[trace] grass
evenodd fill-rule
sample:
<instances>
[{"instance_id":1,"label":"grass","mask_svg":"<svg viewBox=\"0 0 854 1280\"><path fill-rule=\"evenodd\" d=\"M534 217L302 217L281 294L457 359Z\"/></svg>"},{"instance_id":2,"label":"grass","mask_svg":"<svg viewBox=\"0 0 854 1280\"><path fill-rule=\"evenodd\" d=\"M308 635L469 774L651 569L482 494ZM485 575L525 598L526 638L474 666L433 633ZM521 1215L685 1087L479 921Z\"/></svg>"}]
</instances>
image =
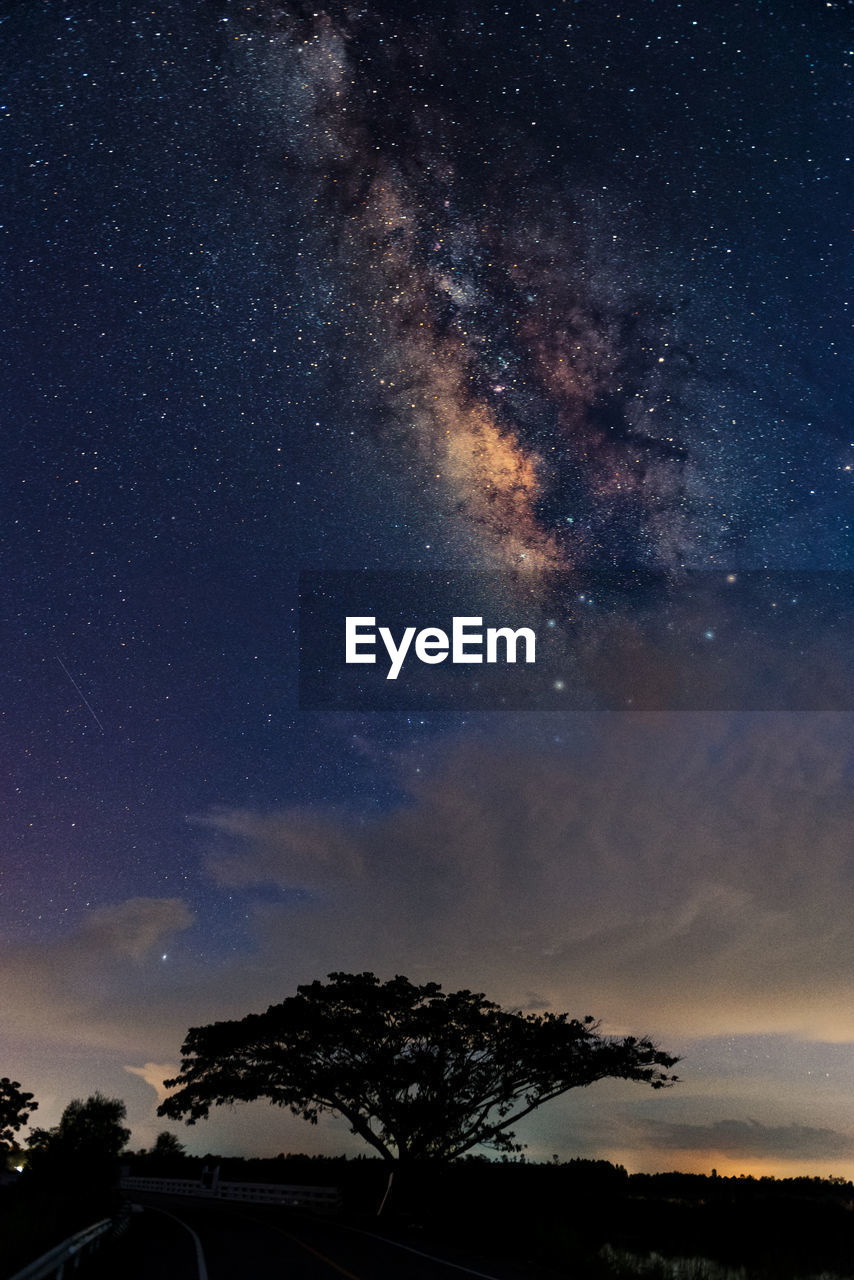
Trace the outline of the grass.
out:
<instances>
[{"instance_id":1,"label":"grass","mask_svg":"<svg viewBox=\"0 0 854 1280\"><path fill-rule=\"evenodd\" d=\"M749 1269L725 1265L706 1258L668 1257L655 1252L642 1256L637 1255L605 1245L599 1252L598 1259L603 1265L602 1279L615 1280L775 1280L781 1273L767 1268ZM846 1280L837 1273L824 1271L803 1276L801 1280ZM791 1276L787 1268L786 1277Z\"/></svg>"}]
</instances>

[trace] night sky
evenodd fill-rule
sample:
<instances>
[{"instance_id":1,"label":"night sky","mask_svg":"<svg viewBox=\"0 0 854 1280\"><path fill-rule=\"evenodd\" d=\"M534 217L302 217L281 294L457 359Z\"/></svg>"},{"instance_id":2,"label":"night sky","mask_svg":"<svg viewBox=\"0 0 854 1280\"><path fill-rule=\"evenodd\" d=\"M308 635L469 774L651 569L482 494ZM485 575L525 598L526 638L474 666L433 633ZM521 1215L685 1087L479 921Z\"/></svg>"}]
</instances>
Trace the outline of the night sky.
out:
<instances>
[{"instance_id":1,"label":"night sky","mask_svg":"<svg viewBox=\"0 0 854 1280\"><path fill-rule=\"evenodd\" d=\"M3 16L3 211L2 722L0 1070L37 1094L41 1126L95 1088L126 1099L136 1147L163 1128L154 1111L188 1026L258 1010L337 968L473 988L513 1007L596 1015L611 1033L649 1033L682 1057L683 1084L661 1095L609 1082L545 1108L525 1126L529 1157L604 1156L632 1168L854 1175L854 701L775 702L774 630L761 632L754 711L699 701L694 709L601 710L596 700L519 713L470 709L300 711L298 692L298 582L301 570L391 571L395 581L456 568L482 576L497 611L524 600L534 621L568 617L596 575L651 573L679 593L688 573L798 572L798 594L779 595L802 637L783 665L812 677L829 616L799 591L814 572L851 608L853 453L850 330L852 4L818 0L415 4L82 3L39 0ZM358 1151L343 1123L307 1127L258 1103L179 1132L194 1152ZM745 615L719 601L714 616L678 615L709 647L732 641ZM640 621L632 596L619 612L620 635Z\"/></svg>"}]
</instances>

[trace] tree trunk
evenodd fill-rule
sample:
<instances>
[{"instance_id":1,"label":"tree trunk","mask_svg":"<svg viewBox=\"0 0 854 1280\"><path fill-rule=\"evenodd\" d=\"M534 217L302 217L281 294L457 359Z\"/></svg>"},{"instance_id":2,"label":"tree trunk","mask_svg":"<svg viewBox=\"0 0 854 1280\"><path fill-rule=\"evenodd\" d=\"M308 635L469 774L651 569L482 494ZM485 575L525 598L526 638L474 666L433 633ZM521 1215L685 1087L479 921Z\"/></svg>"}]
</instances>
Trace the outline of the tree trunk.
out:
<instances>
[{"instance_id":1,"label":"tree trunk","mask_svg":"<svg viewBox=\"0 0 854 1280\"><path fill-rule=\"evenodd\" d=\"M393 1181L395 1173L395 1169L393 1166L389 1173L388 1179L385 1191L377 1211L377 1217L381 1216L391 1193Z\"/></svg>"}]
</instances>

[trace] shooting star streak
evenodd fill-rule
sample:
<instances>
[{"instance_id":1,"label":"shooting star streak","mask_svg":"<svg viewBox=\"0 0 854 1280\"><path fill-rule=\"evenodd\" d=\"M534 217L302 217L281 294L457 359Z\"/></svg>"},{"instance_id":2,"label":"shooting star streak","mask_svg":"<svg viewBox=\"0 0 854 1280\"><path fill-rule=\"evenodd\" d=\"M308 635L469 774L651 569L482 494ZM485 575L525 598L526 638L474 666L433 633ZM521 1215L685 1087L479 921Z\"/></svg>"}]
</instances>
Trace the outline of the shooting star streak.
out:
<instances>
[{"instance_id":1,"label":"shooting star streak","mask_svg":"<svg viewBox=\"0 0 854 1280\"><path fill-rule=\"evenodd\" d=\"M83 703L94 719L103 734L106 732L102 723L93 708L76 682L65 664L57 654L56 659L71 682Z\"/></svg>"}]
</instances>

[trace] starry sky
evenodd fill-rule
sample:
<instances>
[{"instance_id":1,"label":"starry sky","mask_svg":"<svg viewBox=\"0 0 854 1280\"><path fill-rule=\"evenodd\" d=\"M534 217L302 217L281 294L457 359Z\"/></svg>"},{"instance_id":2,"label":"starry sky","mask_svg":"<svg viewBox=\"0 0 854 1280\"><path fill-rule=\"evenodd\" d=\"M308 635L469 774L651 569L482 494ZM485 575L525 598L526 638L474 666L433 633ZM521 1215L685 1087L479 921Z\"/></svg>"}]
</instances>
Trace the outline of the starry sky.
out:
<instances>
[{"instance_id":1,"label":"starry sky","mask_svg":"<svg viewBox=\"0 0 854 1280\"><path fill-rule=\"evenodd\" d=\"M633 1168L854 1174L854 896L850 616L854 466L849 322L851 5L840 0L669 0L340 4L39 0L4 15L4 445L0 484L3 805L0 814L1 1070L38 1094L40 1125L95 1088L126 1100L137 1147L163 1128L154 1111L188 1026L261 1008L337 968L475 988L512 1007L592 1013L613 1033L650 1033L683 1058L681 1086L660 1095L610 1082L545 1108L523 1132L530 1157L606 1156ZM377 584L376 608L400 609L402 588L459 568L477 577L494 607L574 626L576 695L521 711L484 710L477 700L314 711L299 702L299 573L311 569ZM259 1105L217 1115L182 1136L195 1152L357 1151L340 1123L309 1128ZM736 695L673 699L662 683L661 638L669 626L739 680ZM590 612L602 575L654 575L658 594ZM758 584L751 597L684 594L702 576ZM651 668L651 699L608 698L630 671Z\"/></svg>"}]
</instances>

